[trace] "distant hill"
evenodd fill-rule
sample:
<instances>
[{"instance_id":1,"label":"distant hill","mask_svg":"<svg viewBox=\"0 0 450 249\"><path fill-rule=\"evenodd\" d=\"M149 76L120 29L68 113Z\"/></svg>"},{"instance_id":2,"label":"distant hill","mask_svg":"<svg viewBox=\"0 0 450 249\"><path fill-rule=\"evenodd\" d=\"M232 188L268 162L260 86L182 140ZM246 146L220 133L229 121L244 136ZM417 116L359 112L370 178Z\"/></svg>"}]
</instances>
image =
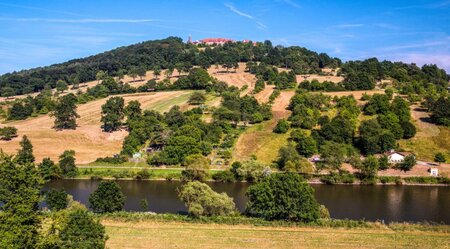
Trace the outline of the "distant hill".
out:
<instances>
[{"instance_id":1,"label":"distant hill","mask_svg":"<svg viewBox=\"0 0 450 249\"><path fill-rule=\"evenodd\" d=\"M297 74L313 74L322 73L322 68L334 68L341 67L340 74L345 76L344 86L348 90L359 90L373 89L375 82L385 78L391 78L401 82L419 82L423 84L433 83L441 87L446 87L450 78L445 71L434 65L426 65L421 68L414 64L394 63L387 61L379 62L375 57L362 61L350 61L343 64L339 58L332 58L324 53L318 53L299 46L284 47L280 46L275 46L269 41L255 43L249 42L228 42L219 46L207 46L200 49L195 44L183 43L182 38L172 37L160 40L147 41L122 47L84 58L71 60L63 63L5 74L0 76L0 92L1 96L24 94L41 91L46 86L54 88L58 80L63 80L69 84L91 81L95 79L98 72L103 71L112 76L141 72L158 68L162 69L175 68L179 71L187 71L194 66L200 66L206 69L212 65L222 65L228 68L232 68L239 62L259 62L276 67L290 69Z\"/></svg>"}]
</instances>

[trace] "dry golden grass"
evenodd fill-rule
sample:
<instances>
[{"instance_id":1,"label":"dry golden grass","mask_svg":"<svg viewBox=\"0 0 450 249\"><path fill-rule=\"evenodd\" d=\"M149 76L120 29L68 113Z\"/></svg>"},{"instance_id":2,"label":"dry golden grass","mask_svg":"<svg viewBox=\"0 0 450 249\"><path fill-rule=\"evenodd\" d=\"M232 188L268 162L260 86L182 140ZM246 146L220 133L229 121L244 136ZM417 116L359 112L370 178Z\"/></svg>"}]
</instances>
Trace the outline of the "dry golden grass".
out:
<instances>
[{"instance_id":1,"label":"dry golden grass","mask_svg":"<svg viewBox=\"0 0 450 249\"><path fill-rule=\"evenodd\" d=\"M253 75L245 71L245 63L239 63L239 68L235 70L231 68L227 73L226 69L220 66L217 69L214 65L208 69L208 73L219 80L225 82L229 85L234 86L241 88L245 85L247 85L248 89L242 93L244 95L252 91L254 88L256 81L256 77Z\"/></svg>"},{"instance_id":2,"label":"dry golden grass","mask_svg":"<svg viewBox=\"0 0 450 249\"><path fill-rule=\"evenodd\" d=\"M64 150L76 150L76 155L77 163L88 163L93 161L99 157L110 156L120 151L124 137L127 135L127 131L118 131L110 133L102 132L100 120L101 116L101 106L106 102L107 98L98 100L79 105L77 111L80 117L77 121L78 126L76 130L69 130L57 131L52 128L55 120L47 115L20 121L11 122L3 125L13 126L17 128L19 137L11 141L0 141L0 149L8 153L15 153L19 147L19 143L21 135L27 135L31 141L34 147L34 154L38 162L45 157L49 157L55 161ZM178 105L185 106L188 98L192 91L173 91L169 92L145 93L137 94L121 95L125 100L126 103L132 100L136 100L140 102L143 109L154 109L161 112L166 111L173 105Z\"/></svg>"},{"instance_id":3,"label":"dry golden grass","mask_svg":"<svg viewBox=\"0 0 450 249\"><path fill-rule=\"evenodd\" d=\"M243 248L247 249L254 248L283 248L362 248L448 248L450 241L449 233L439 232L405 231L394 231L384 227L376 228L362 228L348 229L304 227L261 227L249 225L234 225L200 224L149 221L137 222L121 222L105 220L101 222L106 226L106 231L109 237L107 244L107 248L221 248Z\"/></svg>"}]
</instances>

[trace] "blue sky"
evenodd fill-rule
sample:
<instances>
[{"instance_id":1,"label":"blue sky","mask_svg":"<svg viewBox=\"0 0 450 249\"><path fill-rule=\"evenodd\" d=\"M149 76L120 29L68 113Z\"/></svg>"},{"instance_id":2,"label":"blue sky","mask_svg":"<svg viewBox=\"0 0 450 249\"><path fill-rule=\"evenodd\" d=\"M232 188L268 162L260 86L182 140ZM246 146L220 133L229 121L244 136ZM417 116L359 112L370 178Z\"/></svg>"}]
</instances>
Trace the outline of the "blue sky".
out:
<instances>
[{"instance_id":1,"label":"blue sky","mask_svg":"<svg viewBox=\"0 0 450 249\"><path fill-rule=\"evenodd\" d=\"M421 64L434 63L450 72L450 0L425 1L413 0L408 1L356 0L325 1L309 0L196 1L192 0L178 1L130 1L42 0L38 1L0 0L0 74L16 70L48 65L86 56L141 41L176 36L186 39L190 33L195 40L210 37L222 37L240 40L249 39L256 41L272 40L274 44L303 46L318 52L325 52L344 60L361 59L375 56L381 59L399 60Z\"/></svg>"}]
</instances>

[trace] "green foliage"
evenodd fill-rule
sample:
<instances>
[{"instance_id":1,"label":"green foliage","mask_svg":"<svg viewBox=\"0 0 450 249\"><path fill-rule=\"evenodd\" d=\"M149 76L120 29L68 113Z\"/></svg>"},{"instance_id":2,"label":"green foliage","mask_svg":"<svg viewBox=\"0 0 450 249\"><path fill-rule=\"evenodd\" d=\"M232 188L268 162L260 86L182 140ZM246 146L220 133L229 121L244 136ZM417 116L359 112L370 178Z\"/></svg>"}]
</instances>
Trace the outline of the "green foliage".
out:
<instances>
[{"instance_id":1,"label":"green foliage","mask_svg":"<svg viewBox=\"0 0 450 249\"><path fill-rule=\"evenodd\" d=\"M261 217L268 220L281 220L298 221L311 222L320 218L320 206L317 202L314 196L314 191L302 177L296 174L290 173L284 174L274 174L249 187L246 194L249 199L246 208L246 213L252 216Z\"/></svg>"},{"instance_id":2,"label":"green foliage","mask_svg":"<svg viewBox=\"0 0 450 249\"><path fill-rule=\"evenodd\" d=\"M325 144L324 144L320 147L321 163L331 168L332 169L340 169L345 160L348 155L348 145L341 144L333 142L325 142Z\"/></svg>"},{"instance_id":3,"label":"green foliage","mask_svg":"<svg viewBox=\"0 0 450 249\"><path fill-rule=\"evenodd\" d=\"M59 157L59 167L61 170L61 172L64 176L69 177L73 177L77 176L78 172L78 170L75 163L75 151L71 150L65 150Z\"/></svg>"},{"instance_id":4,"label":"green foliage","mask_svg":"<svg viewBox=\"0 0 450 249\"><path fill-rule=\"evenodd\" d=\"M245 161L241 164L232 165L234 171L236 176L236 179L245 179L246 181L253 182L258 181L271 173L270 168L258 161L251 159L253 160L249 160Z\"/></svg>"},{"instance_id":5,"label":"green foliage","mask_svg":"<svg viewBox=\"0 0 450 249\"><path fill-rule=\"evenodd\" d=\"M265 83L263 79L257 79L253 92L255 94L260 92L265 89Z\"/></svg>"},{"instance_id":6,"label":"green foliage","mask_svg":"<svg viewBox=\"0 0 450 249\"><path fill-rule=\"evenodd\" d=\"M379 162L377 158L373 156L368 156L362 163L360 170L361 175L365 178L370 178L370 179L374 178L377 174L379 166Z\"/></svg>"},{"instance_id":7,"label":"green foliage","mask_svg":"<svg viewBox=\"0 0 450 249\"><path fill-rule=\"evenodd\" d=\"M378 158L379 170L385 170L391 167L390 166L390 165L388 156L384 155Z\"/></svg>"},{"instance_id":8,"label":"green foliage","mask_svg":"<svg viewBox=\"0 0 450 249\"><path fill-rule=\"evenodd\" d=\"M404 161L398 164L397 163L397 167L401 170L406 172L407 171L411 170L416 164L416 160L414 155L409 155L404 158Z\"/></svg>"},{"instance_id":9,"label":"green foliage","mask_svg":"<svg viewBox=\"0 0 450 249\"><path fill-rule=\"evenodd\" d=\"M41 220L37 212L40 198L39 193L41 188L42 180L39 176L35 165L29 162L21 163L13 161L11 157L0 152L0 203L2 203L0 210L0 244L2 248L34 248L40 237L39 232Z\"/></svg>"},{"instance_id":10,"label":"green foliage","mask_svg":"<svg viewBox=\"0 0 450 249\"><path fill-rule=\"evenodd\" d=\"M446 161L445 155L444 154L439 152L440 153L436 153L434 157L434 161L440 163L445 163Z\"/></svg>"},{"instance_id":11,"label":"green foliage","mask_svg":"<svg viewBox=\"0 0 450 249\"><path fill-rule=\"evenodd\" d=\"M20 143L21 148L19 150L16 155L15 160L20 164L33 163L35 160L35 158L33 154L33 147L30 140L28 139L26 135L24 135Z\"/></svg>"},{"instance_id":12,"label":"green foliage","mask_svg":"<svg viewBox=\"0 0 450 249\"><path fill-rule=\"evenodd\" d=\"M343 183L346 184L350 184L354 183L355 179L355 176L352 174L345 172L340 172L338 173L334 172L330 172L330 174L323 176L320 179L320 181L326 184L331 185Z\"/></svg>"},{"instance_id":13,"label":"green foliage","mask_svg":"<svg viewBox=\"0 0 450 249\"><path fill-rule=\"evenodd\" d=\"M68 204L68 195L64 189L58 190L54 189L50 189L45 195L45 201L51 211L58 211L66 208Z\"/></svg>"},{"instance_id":14,"label":"green foliage","mask_svg":"<svg viewBox=\"0 0 450 249\"><path fill-rule=\"evenodd\" d=\"M190 182L182 186L179 192L179 197L185 204L188 209L189 214L195 217L206 216L225 216L230 215L235 212L236 208L233 199L227 196L226 193L216 193L206 184L195 181L194 182Z\"/></svg>"},{"instance_id":15,"label":"green foliage","mask_svg":"<svg viewBox=\"0 0 450 249\"><path fill-rule=\"evenodd\" d=\"M17 128L10 126L5 126L7 127L0 128L0 139L8 141L15 137L17 137Z\"/></svg>"},{"instance_id":16,"label":"green foliage","mask_svg":"<svg viewBox=\"0 0 450 249\"><path fill-rule=\"evenodd\" d=\"M300 130L295 130L291 133L290 140L291 140L297 143L296 148L299 154L305 157L310 157L315 153L317 152L317 142L312 137L307 135L304 131Z\"/></svg>"},{"instance_id":17,"label":"green foliage","mask_svg":"<svg viewBox=\"0 0 450 249\"><path fill-rule=\"evenodd\" d=\"M126 197L124 196L120 187L116 182L110 181L101 181L97 189L89 196L89 202L90 206L95 213L106 213L120 211L123 209L124 202Z\"/></svg>"},{"instance_id":18,"label":"green foliage","mask_svg":"<svg viewBox=\"0 0 450 249\"><path fill-rule=\"evenodd\" d=\"M344 143L351 144L353 141L355 129L354 123L347 119L341 116L337 116L328 123L322 126L319 132L320 136L326 141L332 141L338 143Z\"/></svg>"},{"instance_id":19,"label":"green foliage","mask_svg":"<svg viewBox=\"0 0 450 249\"><path fill-rule=\"evenodd\" d=\"M147 199L143 198L142 200L141 198L140 204L141 210L145 212L148 211L149 207Z\"/></svg>"},{"instance_id":20,"label":"green foliage","mask_svg":"<svg viewBox=\"0 0 450 249\"><path fill-rule=\"evenodd\" d=\"M289 130L290 126L289 122L288 121L284 119L280 119L277 123L273 130L273 132L281 134L285 133Z\"/></svg>"},{"instance_id":21,"label":"green foliage","mask_svg":"<svg viewBox=\"0 0 450 249\"><path fill-rule=\"evenodd\" d=\"M186 164L185 169L182 173L182 180L187 181L204 181L209 175L209 171L210 163L208 159L202 155L200 154L193 154L195 155L190 155L186 157L185 164Z\"/></svg>"},{"instance_id":22,"label":"green foliage","mask_svg":"<svg viewBox=\"0 0 450 249\"><path fill-rule=\"evenodd\" d=\"M44 158L40 164L38 166L38 170L40 175L43 179L48 181L49 180L61 178L61 174L62 174L60 167L53 162L50 158Z\"/></svg>"},{"instance_id":23,"label":"green foliage","mask_svg":"<svg viewBox=\"0 0 450 249\"><path fill-rule=\"evenodd\" d=\"M441 97L435 101L431 106L431 117L433 121L437 124L448 126L450 126L450 107L449 109L450 103L450 97Z\"/></svg>"},{"instance_id":24,"label":"green foliage","mask_svg":"<svg viewBox=\"0 0 450 249\"><path fill-rule=\"evenodd\" d=\"M205 94L204 94L200 92L194 92L189 98L188 103L192 105L197 105L204 104L206 102L206 98Z\"/></svg>"},{"instance_id":25,"label":"green foliage","mask_svg":"<svg viewBox=\"0 0 450 249\"><path fill-rule=\"evenodd\" d=\"M122 123L122 121L124 117L124 99L121 97L113 97L109 99L108 99L104 105L102 105L102 114L101 121L104 125L102 127L104 131L109 132L115 131L119 129Z\"/></svg>"},{"instance_id":26,"label":"green foliage","mask_svg":"<svg viewBox=\"0 0 450 249\"><path fill-rule=\"evenodd\" d=\"M58 80L56 83L56 87L57 91L62 93L63 92L67 90L68 90L68 86L66 82L63 80Z\"/></svg>"},{"instance_id":27,"label":"green foliage","mask_svg":"<svg viewBox=\"0 0 450 249\"><path fill-rule=\"evenodd\" d=\"M55 108L51 114L51 116L55 117L54 124L54 129L75 129L77 125L76 124L76 120L79 116L76 111L77 107L76 104L77 100L76 96L71 93L63 96L59 98L56 104Z\"/></svg>"},{"instance_id":28,"label":"green foliage","mask_svg":"<svg viewBox=\"0 0 450 249\"><path fill-rule=\"evenodd\" d=\"M139 171L136 174L135 179L138 180L143 180L148 179L152 176L151 171L150 173L148 169L143 169Z\"/></svg>"},{"instance_id":29,"label":"green foliage","mask_svg":"<svg viewBox=\"0 0 450 249\"><path fill-rule=\"evenodd\" d=\"M408 139L414 137L416 133L416 128L413 123L412 123L408 121L400 124L403 130L403 137L404 139Z\"/></svg>"},{"instance_id":30,"label":"green foliage","mask_svg":"<svg viewBox=\"0 0 450 249\"><path fill-rule=\"evenodd\" d=\"M223 171L219 171L213 174L212 176L213 180L217 181L218 182L235 182L236 180L233 172L232 171L224 170Z\"/></svg>"}]
</instances>

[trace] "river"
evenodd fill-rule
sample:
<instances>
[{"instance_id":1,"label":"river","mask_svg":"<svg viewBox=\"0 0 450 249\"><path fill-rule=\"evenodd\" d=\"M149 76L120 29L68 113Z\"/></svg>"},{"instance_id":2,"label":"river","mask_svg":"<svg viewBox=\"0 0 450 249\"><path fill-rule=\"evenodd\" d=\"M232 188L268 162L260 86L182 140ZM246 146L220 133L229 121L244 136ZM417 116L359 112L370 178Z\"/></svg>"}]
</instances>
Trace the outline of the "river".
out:
<instances>
[{"instance_id":1,"label":"river","mask_svg":"<svg viewBox=\"0 0 450 249\"><path fill-rule=\"evenodd\" d=\"M364 219L372 221L377 220L383 220L387 222L398 221L396 222L407 221L413 222L428 221L450 224L450 187L440 186L399 186L391 185L387 186L379 185L374 186L352 185L325 185L317 184L312 186L315 190L315 195L318 201L329 209L332 218L343 219ZM145 198L148 202L150 211L158 213L181 213L186 212L185 206L177 197L177 190L182 184L177 181L145 181L119 180L118 182L127 198L125 204L125 211L140 211L140 201ZM63 180L51 181L45 185L44 189L54 188L64 189L78 201L87 205L89 194L97 188L99 181L93 180L80 180ZM240 211L244 210L247 199L245 193L250 183L225 183L212 182L208 183L216 192L226 192L229 196L233 197L237 207Z\"/></svg>"}]
</instances>

